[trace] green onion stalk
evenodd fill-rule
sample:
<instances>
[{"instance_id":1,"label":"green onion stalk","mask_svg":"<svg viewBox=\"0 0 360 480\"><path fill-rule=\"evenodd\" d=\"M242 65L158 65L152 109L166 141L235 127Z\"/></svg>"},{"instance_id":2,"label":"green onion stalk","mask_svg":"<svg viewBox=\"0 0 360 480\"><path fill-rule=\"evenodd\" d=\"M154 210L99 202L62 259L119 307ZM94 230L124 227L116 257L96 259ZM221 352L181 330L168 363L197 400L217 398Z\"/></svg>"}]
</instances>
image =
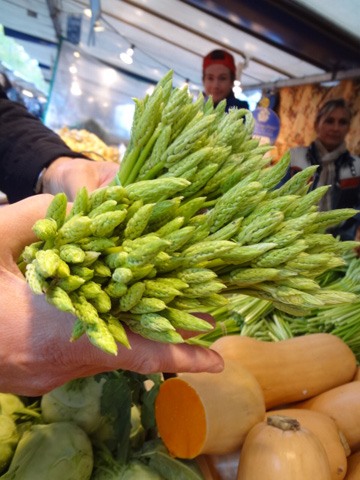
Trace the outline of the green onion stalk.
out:
<instances>
[{"instance_id":1,"label":"green onion stalk","mask_svg":"<svg viewBox=\"0 0 360 480\"><path fill-rule=\"evenodd\" d=\"M239 294L230 297L227 305L217 309L210 310L216 321L216 326L213 332L203 334L189 340L190 343L210 347L213 342L224 335L241 335L250 336L265 341L280 341L298 336L307 335L315 333L328 333L338 336L350 347L359 362L360 362L360 265L360 259L353 253L344 256L347 265L333 269L321 275L319 284L333 292L349 292L357 295L355 301L336 305L325 306L312 310L308 315L302 316L291 315L276 308L272 302Z\"/></svg>"}]
</instances>

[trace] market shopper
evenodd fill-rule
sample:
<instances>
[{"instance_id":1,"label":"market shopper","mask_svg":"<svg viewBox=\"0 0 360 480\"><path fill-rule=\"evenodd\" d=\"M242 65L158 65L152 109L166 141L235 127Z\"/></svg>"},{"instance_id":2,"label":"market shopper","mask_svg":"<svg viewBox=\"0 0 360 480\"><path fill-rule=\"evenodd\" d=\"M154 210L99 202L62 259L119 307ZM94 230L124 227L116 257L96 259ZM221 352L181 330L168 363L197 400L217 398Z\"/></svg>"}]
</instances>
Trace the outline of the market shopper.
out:
<instances>
[{"instance_id":1,"label":"market shopper","mask_svg":"<svg viewBox=\"0 0 360 480\"><path fill-rule=\"evenodd\" d=\"M0 190L6 194L10 203L23 199L37 193L49 193L54 194L64 191L70 200L74 199L78 189L84 185L91 191L110 182L118 170L118 164L110 162L95 162L80 154L71 150L55 132L45 127L41 121L29 113L24 105L7 99L5 92L0 87Z\"/></svg>"},{"instance_id":2,"label":"market shopper","mask_svg":"<svg viewBox=\"0 0 360 480\"><path fill-rule=\"evenodd\" d=\"M317 112L314 127L318 137L308 146L302 146L290 149L291 159L290 169L281 183L285 183L288 179L298 172L311 165L320 165L313 178L311 189L326 185L331 185L331 187L319 203L319 210L326 211L339 208L351 208L360 209L360 158L350 153L347 148L345 138L350 129L351 113L348 105L343 98L328 100ZM360 240L360 213L340 225L330 230L333 235L338 236L343 240Z\"/></svg>"},{"instance_id":3,"label":"market shopper","mask_svg":"<svg viewBox=\"0 0 360 480\"><path fill-rule=\"evenodd\" d=\"M36 220L44 217L53 197L49 195L34 195L40 174L42 191L54 194L63 191L73 199L78 188L86 184L89 191L106 184L114 177L118 167L113 163L89 161L68 149L58 136L33 117L19 104L12 103L3 96L0 100L0 187L8 196L12 204L1 207L0 216L0 391L29 396L41 395L66 382L79 377L90 376L100 372L121 369L136 371L140 373L198 371L218 372L222 370L223 364L221 357L215 352L204 348L185 344L171 345L150 341L129 331L130 350L120 345L118 356L108 355L91 345L85 337L73 343L69 342L75 318L70 314L61 312L46 302L44 296L33 295L17 266L16 262L25 246L36 240L32 228Z\"/></svg>"},{"instance_id":4,"label":"market shopper","mask_svg":"<svg viewBox=\"0 0 360 480\"><path fill-rule=\"evenodd\" d=\"M226 111L233 107L250 109L249 108L248 102L237 99L233 92L234 80L235 82L236 68L234 58L228 51L218 49L212 51L203 58L203 82L205 94L205 98L212 96L215 107L221 100L226 99Z\"/></svg>"}]
</instances>

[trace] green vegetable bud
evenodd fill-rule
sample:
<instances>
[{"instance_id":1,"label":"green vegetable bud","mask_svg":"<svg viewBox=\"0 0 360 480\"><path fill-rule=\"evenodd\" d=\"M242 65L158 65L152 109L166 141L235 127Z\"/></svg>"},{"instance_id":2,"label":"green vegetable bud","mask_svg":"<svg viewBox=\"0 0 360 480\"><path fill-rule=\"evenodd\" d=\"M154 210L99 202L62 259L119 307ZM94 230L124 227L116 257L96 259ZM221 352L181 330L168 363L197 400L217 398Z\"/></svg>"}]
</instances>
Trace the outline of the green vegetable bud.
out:
<instances>
[{"instance_id":1,"label":"green vegetable bud","mask_svg":"<svg viewBox=\"0 0 360 480\"><path fill-rule=\"evenodd\" d=\"M106 292L101 290L99 294L95 297L90 299L90 301L99 313L105 313L110 311L112 306L110 297L109 296Z\"/></svg>"},{"instance_id":2,"label":"green vegetable bud","mask_svg":"<svg viewBox=\"0 0 360 480\"><path fill-rule=\"evenodd\" d=\"M112 275L113 280L117 282L125 284L131 281L133 277L132 271L128 268L119 267L114 270L114 271Z\"/></svg>"},{"instance_id":3,"label":"green vegetable bud","mask_svg":"<svg viewBox=\"0 0 360 480\"><path fill-rule=\"evenodd\" d=\"M45 240L43 241L49 240L55 237L57 230L58 227L56 222L54 219L50 218L49 219L45 218L46 219L41 219L36 222L33 227L33 230L35 234L40 240Z\"/></svg>"},{"instance_id":4,"label":"green vegetable bud","mask_svg":"<svg viewBox=\"0 0 360 480\"><path fill-rule=\"evenodd\" d=\"M85 257L85 253L82 248L76 245L72 244L65 244L67 245L62 245L59 250L59 254L61 259L67 263L80 263L84 261Z\"/></svg>"},{"instance_id":5,"label":"green vegetable bud","mask_svg":"<svg viewBox=\"0 0 360 480\"><path fill-rule=\"evenodd\" d=\"M44 278L56 276L55 275L60 262L59 256L52 250L41 250L36 253L36 265L37 270Z\"/></svg>"},{"instance_id":6,"label":"green vegetable bud","mask_svg":"<svg viewBox=\"0 0 360 480\"><path fill-rule=\"evenodd\" d=\"M78 293L82 295L87 299L94 298L102 291L101 289L101 285L98 284L93 281L88 281L80 287Z\"/></svg>"},{"instance_id":7,"label":"green vegetable bud","mask_svg":"<svg viewBox=\"0 0 360 480\"><path fill-rule=\"evenodd\" d=\"M58 286L68 293L73 291L77 289L85 283L85 279L79 276L75 275L70 275L57 281L57 286Z\"/></svg>"},{"instance_id":8,"label":"green vegetable bud","mask_svg":"<svg viewBox=\"0 0 360 480\"><path fill-rule=\"evenodd\" d=\"M107 286L105 287L105 291L110 297L115 298L119 298L125 294L127 290L127 288L126 284L125 284L111 280Z\"/></svg>"}]
</instances>

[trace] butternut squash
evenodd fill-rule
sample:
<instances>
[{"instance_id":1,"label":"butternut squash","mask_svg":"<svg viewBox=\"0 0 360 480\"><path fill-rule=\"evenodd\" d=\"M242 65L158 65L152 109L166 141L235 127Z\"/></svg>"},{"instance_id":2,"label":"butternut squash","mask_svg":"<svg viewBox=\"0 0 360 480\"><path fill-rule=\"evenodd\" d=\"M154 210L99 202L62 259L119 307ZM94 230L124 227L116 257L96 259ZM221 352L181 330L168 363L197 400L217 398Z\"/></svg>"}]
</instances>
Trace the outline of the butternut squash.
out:
<instances>
[{"instance_id":1,"label":"butternut squash","mask_svg":"<svg viewBox=\"0 0 360 480\"><path fill-rule=\"evenodd\" d=\"M344 435L352 452L360 449L360 382L354 381L329 390L306 401L296 405L297 408L304 408L321 412L329 416L334 419L339 429Z\"/></svg>"},{"instance_id":2,"label":"butternut squash","mask_svg":"<svg viewBox=\"0 0 360 480\"><path fill-rule=\"evenodd\" d=\"M196 458L196 462L202 473L205 480L221 480L219 473L217 471L213 461L213 457L208 455L201 455Z\"/></svg>"},{"instance_id":3,"label":"butternut squash","mask_svg":"<svg viewBox=\"0 0 360 480\"><path fill-rule=\"evenodd\" d=\"M360 379L360 367L358 366L356 370L355 375L353 379L353 381L359 381Z\"/></svg>"},{"instance_id":4,"label":"butternut squash","mask_svg":"<svg viewBox=\"0 0 360 480\"><path fill-rule=\"evenodd\" d=\"M267 342L248 337L231 335L222 337L213 343L211 347L223 356L237 361L251 372L258 381L263 390L266 408L267 409L307 399L337 386L348 382L354 377L356 368L356 359L350 348L339 338L330 334L318 333L277 342Z\"/></svg>"},{"instance_id":5,"label":"butternut squash","mask_svg":"<svg viewBox=\"0 0 360 480\"><path fill-rule=\"evenodd\" d=\"M269 411L265 414L265 420L270 416L277 415L281 415L295 419L300 423L301 427L307 429L316 436L323 446L327 455L333 480L343 480L346 474L347 468L347 456L350 455L350 450L345 438L339 431L335 422L327 415L311 410L291 408Z\"/></svg>"},{"instance_id":6,"label":"butternut squash","mask_svg":"<svg viewBox=\"0 0 360 480\"><path fill-rule=\"evenodd\" d=\"M237 362L226 359L224 370L220 373L185 373L179 374L177 378L171 378L162 383L155 402L155 416L159 433L166 446L173 456L183 458L193 458L201 454L214 454L219 455L233 452L241 446L247 433L253 426L264 418L265 412L264 400L261 388L252 374Z\"/></svg>"},{"instance_id":7,"label":"butternut squash","mask_svg":"<svg viewBox=\"0 0 360 480\"><path fill-rule=\"evenodd\" d=\"M348 458L348 463L347 474L345 478L345 480L359 480L360 478L360 451L355 453L354 453L349 457Z\"/></svg>"},{"instance_id":8,"label":"butternut squash","mask_svg":"<svg viewBox=\"0 0 360 480\"><path fill-rule=\"evenodd\" d=\"M262 422L253 427L247 436L241 452L237 476L237 480L331 480L331 471L325 450L320 441L310 431L305 429L295 419L275 415L267 418L267 422Z\"/></svg>"}]
</instances>

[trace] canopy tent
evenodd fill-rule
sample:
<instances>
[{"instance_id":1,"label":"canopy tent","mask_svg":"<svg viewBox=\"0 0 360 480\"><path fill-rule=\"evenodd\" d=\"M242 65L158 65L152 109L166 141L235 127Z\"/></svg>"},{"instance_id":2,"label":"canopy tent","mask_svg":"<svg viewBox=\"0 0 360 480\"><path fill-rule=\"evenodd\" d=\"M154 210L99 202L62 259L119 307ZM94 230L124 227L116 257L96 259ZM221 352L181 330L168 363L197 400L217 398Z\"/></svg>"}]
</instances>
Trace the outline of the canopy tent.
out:
<instances>
[{"instance_id":1,"label":"canopy tent","mask_svg":"<svg viewBox=\"0 0 360 480\"><path fill-rule=\"evenodd\" d=\"M1 22L4 26L5 34L14 38L39 65L51 89L51 95L44 121L50 128L58 129L65 125L80 128L90 119L107 131L114 142L128 141L134 106L132 97L143 98L152 86L171 68L174 72L174 86L182 86L186 82L194 97L202 88L202 57L213 49L223 48L233 53L238 69L237 75L247 99L251 100L251 94L256 91L259 95L250 104L250 108L255 108L261 92L287 86L327 83L349 78L360 79L360 0L345 0L338 2L331 0L215 0L0 0Z\"/></svg>"},{"instance_id":2,"label":"canopy tent","mask_svg":"<svg viewBox=\"0 0 360 480\"><path fill-rule=\"evenodd\" d=\"M31 57L37 59L43 70L45 78L50 81L56 58L59 41L74 33L74 18L80 33L78 47L91 56L120 70L125 71L154 83L169 69L173 67L175 83L180 84L188 80L194 90L201 88L201 69L202 57L214 48L225 48L233 53L241 72L241 81L244 89L260 88L265 85L332 79L360 75L360 35L358 26L360 22L360 0L345 0L341 2L322 0L137 0L0 0L1 22L5 28L5 33L14 37L22 44ZM120 58L120 54L134 46L133 64L126 64ZM100 12L96 22L87 15L91 4L96 12L96 5L100 5ZM95 31L92 44L89 33L93 25Z\"/></svg>"}]
</instances>

